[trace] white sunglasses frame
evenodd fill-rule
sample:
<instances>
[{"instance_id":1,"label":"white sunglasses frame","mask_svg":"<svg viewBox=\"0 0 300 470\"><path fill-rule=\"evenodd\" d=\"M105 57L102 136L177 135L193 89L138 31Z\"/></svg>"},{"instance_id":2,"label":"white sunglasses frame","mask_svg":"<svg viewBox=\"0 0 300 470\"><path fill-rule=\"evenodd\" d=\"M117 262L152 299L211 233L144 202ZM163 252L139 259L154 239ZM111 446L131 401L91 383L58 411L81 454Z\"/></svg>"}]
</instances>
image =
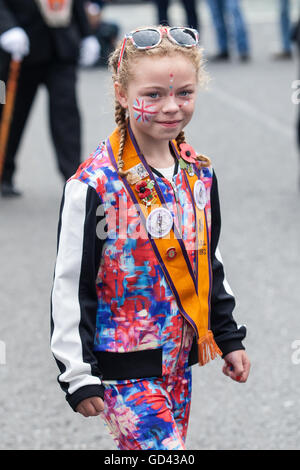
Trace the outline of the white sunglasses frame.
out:
<instances>
[{"instance_id":1,"label":"white sunglasses frame","mask_svg":"<svg viewBox=\"0 0 300 470\"><path fill-rule=\"evenodd\" d=\"M153 27L149 27L147 28L143 28L134 30L129 33L125 35L122 45L118 61L117 72L119 72L120 67L125 48L127 40L130 39L136 48L142 50L146 50L151 49L156 47L160 44L164 36L166 33L170 41L177 45L181 47L188 47L186 48L196 47L199 43L199 35L198 31L192 28L186 27L163 27L159 28ZM149 46L138 46L135 42L133 36L134 33L140 32L141 31L155 31L159 33L160 37L158 41L155 45ZM175 30L187 30L191 32L195 35L196 40L196 44L181 44L175 39L171 36L170 31Z\"/></svg>"}]
</instances>

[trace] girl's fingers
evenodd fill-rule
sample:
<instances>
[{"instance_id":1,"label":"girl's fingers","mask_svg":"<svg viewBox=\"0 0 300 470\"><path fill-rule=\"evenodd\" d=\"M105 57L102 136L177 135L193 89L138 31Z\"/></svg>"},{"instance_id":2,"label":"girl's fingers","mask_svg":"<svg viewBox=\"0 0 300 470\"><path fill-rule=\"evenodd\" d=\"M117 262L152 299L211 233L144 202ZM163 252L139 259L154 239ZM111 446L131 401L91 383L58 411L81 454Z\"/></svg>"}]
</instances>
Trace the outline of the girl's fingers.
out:
<instances>
[{"instance_id":1,"label":"girl's fingers","mask_svg":"<svg viewBox=\"0 0 300 470\"><path fill-rule=\"evenodd\" d=\"M251 365L249 360L247 356L246 356L243 362L244 367L243 380L245 383L248 378L250 371L250 369Z\"/></svg>"},{"instance_id":2,"label":"girl's fingers","mask_svg":"<svg viewBox=\"0 0 300 470\"><path fill-rule=\"evenodd\" d=\"M225 375L238 382L242 382L245 381L244 378L244 369L242 365L243 364L237 364L234 368L233 364L227 362L223 367L223 372Z\"/></svg>"},{"instance_id":3,"label":"girl's fingers","mask_svg":"<svg viewBox=\"0 0 300 470\"><path fill-rule=\"evenodd\" d=\"M232 369L232 365L230 363L226 363L226 361L223 367L223 371L224 375L229 376L230 376L231 371Z\"/></svg>"},{"instance_id":4,"label":"girl's fingers","mask_svg":"<svg viewBox=\"0 0 300 470\"><path fill-rule=\"evenodd\" d=\"M99 397L93 397L91 400L91 402L94 407L97 414L100 414L104 409L104 405L103 400Z\"/></svg>"},{"instance_id":5,"label":"girl's fingers","mask_svg":"<svg viewBox=\"0 0 300 470\"><path fill-rule=\"evenodd\" d=\"M247 381L250 370L251 365L249 359L247 355L244 351L236 351L228 354L224 359L225 363L223 367L223 373L228 376L232 379L240 383L244 383Z\"/></svg>"},{"instance_id":6,"label":"girl's fingers","mask_svg":"<svg viewBox=\"0 0 300 470\"><path fill-rule=\"evenodd\" d=\"M76 411L83 415L84 417L88 417L88 415L86 413L85 408L84 406L80 404L77 408Z\"/></svg>"},{"instance_id":7,"label":"girl's fingers","mask_svg":"<svg viewBox=\"0 0 300 470\"><path fill-rule=\"evenodd\" d=\"M99 413L95 407L92 401L91 401L85 404L85 411L88 417L91 416L97 416Z\"/></svg>"},{"instance_id":8,"label":"girl's fingers","mask_svg":"<svg viewBox=\"0 0 300 470\"><path fill-rule=\"evenodd\" d=\"M91 397L91 398L83 400L78 406L76 410L80 413L85 417L97 416L103 411L104 407L103 400L99 397Z\"/></svg>"}]
</instances>

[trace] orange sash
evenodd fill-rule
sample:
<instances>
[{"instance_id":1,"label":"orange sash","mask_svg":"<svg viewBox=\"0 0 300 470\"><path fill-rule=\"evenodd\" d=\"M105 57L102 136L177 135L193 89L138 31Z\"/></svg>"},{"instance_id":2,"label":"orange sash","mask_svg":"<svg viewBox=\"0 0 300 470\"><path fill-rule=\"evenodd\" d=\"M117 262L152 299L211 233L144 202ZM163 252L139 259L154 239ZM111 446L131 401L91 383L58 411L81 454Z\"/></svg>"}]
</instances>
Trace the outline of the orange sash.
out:
<instances>
[{"instance_id":1,"label":"orange sash","mask_svg":"<svg viewBox=\"0 0 300 470\"><path fill-rule=\"evenodd\" d=\"M148 233L149 238L156 256L178 305L179 310L184 317L193 327L197 336L199 365L203 365L222 353L215 342L212 332L209 328L211 281L211 268L209 243L205 209L201 211L193 201L197 239L196 254L196 273L192 267L185 246L174 224L168 234L164 237L154 238ZM127 137L123 154L124 166L123 171L129 170L142 162L149 174L145 179L151 177L152 173L140 152L131 131ZM153 209L151 205L146 205L141 201L135 184L129 184L125 177L123 181L134 203L139 205L142 222L146 228L146 222ZM108 152L114 166L117 170L116 158L118 154L119 144L119 133L117 128L107 141ZM155 207L162 207L164 200L158 185L154 180ZM194 185L199 178L196 174L192 176L185 173L193 196ZM177 254L174 258L167 255L170 248ZM177 150L175 140L173 144Z\"/></svg>"}]
</instances>

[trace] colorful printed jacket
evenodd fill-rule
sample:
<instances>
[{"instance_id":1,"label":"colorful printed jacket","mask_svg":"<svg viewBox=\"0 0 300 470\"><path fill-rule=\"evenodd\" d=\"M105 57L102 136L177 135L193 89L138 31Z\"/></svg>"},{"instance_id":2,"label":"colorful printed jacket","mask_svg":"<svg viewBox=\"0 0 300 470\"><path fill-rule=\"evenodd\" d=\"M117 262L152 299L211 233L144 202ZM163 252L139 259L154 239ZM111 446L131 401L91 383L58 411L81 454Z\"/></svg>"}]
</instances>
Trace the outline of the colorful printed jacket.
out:
<instances>
[{"instance_id":1,"label":"colorful printed jacket","mask_svg":"<svg viewBox=\"0 0 300 470\"><path fill-rule=\"evenodd\" d=\"M138 236L140 220L138 214L122 180L118 175L110 160L106 145L102 143L91 158L86 161L66 184L62 201L59 225L57 259L51 301L52 336L51 341L52 351L60 370L59 382L71 407L75 410L80 401L91 396L104 396L103 380L120 380L144 378L169 374L182 345L182 318L171 290L158 263L148 238ZM217 180L212 168L203 168L203 179L208 195L207 209L210 240L212 275L211 304L211 326L216 341L224 356L233 350L244 349L241 341L245 336L245 327L238 328L232 314L236 302L226 280L218 246L221 224ZM152 170L177 225L181 230L183 240L193 239L193 217L190 193L187 189L182 170L176 161L172 185L158 171ZM189 365L197 364L197 343L194 341L189 357ZM192 266L195 261L195 251L189 248L188 253Z\"/></svg>"}]
</instances>

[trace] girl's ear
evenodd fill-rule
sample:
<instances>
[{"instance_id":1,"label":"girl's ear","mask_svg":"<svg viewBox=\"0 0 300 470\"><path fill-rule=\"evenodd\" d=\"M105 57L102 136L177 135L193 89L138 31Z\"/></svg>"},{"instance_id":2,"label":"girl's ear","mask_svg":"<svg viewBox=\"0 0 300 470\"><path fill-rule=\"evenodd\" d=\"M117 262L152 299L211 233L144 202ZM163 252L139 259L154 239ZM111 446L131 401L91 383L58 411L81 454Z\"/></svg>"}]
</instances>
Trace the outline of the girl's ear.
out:
<instances>
[{"instance_id":1,"label":"girl's ear","mask_svg":"<svg viewBox=\"0 0 300 470\"><path fill-rule=\"evenodd\" d=\"M125 91L122 87L119 82L115 82L114 85L115 91L115 95L116 99L123 108L127 109L128 107L128 102L127 95Z\"/></svg>"}]
</instances>

